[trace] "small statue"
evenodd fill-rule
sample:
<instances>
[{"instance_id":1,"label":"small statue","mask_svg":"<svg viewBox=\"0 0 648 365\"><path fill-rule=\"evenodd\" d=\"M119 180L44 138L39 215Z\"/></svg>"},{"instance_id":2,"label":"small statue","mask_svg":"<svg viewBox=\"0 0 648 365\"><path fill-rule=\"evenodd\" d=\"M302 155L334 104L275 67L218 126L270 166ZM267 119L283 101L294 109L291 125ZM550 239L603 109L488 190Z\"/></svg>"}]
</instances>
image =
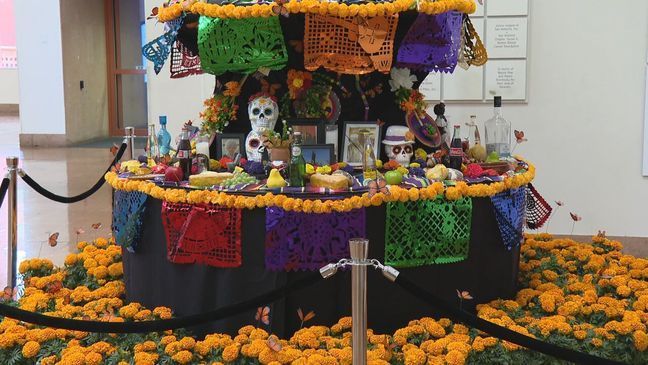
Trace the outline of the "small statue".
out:
<instances>
[{"instance_id":1,"label":"small statue","mask_svg":"<svg viewBox=\"0 0 648 365\"><path fill-rule=\"evenodd\" d=\"M251 123L252 129L247 135L245 145L248 160L262 162L262 153L265 148L262 142L262 135L265 130L274 130L279 114L279 109L275 98L265 93L259 93L251 97L248 106L249 119Z\"/></svg>"},{"instance_id":2,"label":"small statue","mask_svg":"<svg viewBox=\"0 0 648 365\"><path fill-rule=\"evenodd\" d=\"M414 140L414 136L406 126L389 126L386 132L385 139L381 142L383 143L385 152L390 160L394 160L404 167L408 167L414 152L413 148Z\"/></svg>"}]
</instances>

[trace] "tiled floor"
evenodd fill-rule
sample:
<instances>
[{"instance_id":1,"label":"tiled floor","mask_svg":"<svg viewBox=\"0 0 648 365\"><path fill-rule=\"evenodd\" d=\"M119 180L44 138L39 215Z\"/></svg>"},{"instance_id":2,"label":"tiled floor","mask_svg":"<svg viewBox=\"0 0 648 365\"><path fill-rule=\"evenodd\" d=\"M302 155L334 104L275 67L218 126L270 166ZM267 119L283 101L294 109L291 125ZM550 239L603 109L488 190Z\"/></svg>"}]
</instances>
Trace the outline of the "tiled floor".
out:
<instances>
[{"instance_id":1,"label":"tiled floor","mask_svg":"<svg viewBox=\"0 0 648 365\"><path fill-rule=\"evenodd\" d=\"M100 191L83 202L67 205L51 201L41 196L21 181L18 186L18 217L19 227L18 260L35 257L51 258L56 264L61 264L68 253L73 251L77 240L90 240L99 236L106 236L110 234L111 207L111 192L108 186L101 187ZM78 194L88 189L101 177L112 158L108 148L90 148L20 149L18 143L19 121L17 116L0 115L0 164L4 164L5 156L19 156L21 168L47 189L62 195L69 196ZM4 287L6 276L5 258L7 251L7 210L5 204L0 211L0 286ZM626 247L625 252L642 257L648 256L647 238L621 239ZM57 247L49 247L48 236L54 232L60 232ZM94 230L90 227L94 223L102 223L102 228ZM77 237L76 232L79 227L86 232Z\"/></svg>"},{"instance_id":2,"label":"tiled floor","mask_svg":"<svg viewBox=\"0 0 648 365\"><path fill-rule=\"evenodd\" d=\"M92 239L100 235L107 236L110 232L111 207L110 203L111 195L110 187L104 186L97 193L86 200L75 204L63 204L48 200L35 192L23 182L19 180L18 189L18 261L33 257L44 257L52 259L56 264L61 264L68 253L72 251L77 240L76 232L79 227L86 231L77 238L81 240ZM88 189L99 179L112 159L109 149L87 148L48 148L20 149L18 144L19 122L17 116L0 115L0 164L4 165L6 156L19 156L20 166L35 180L52 192L66 196L76 195ZM6 270L5 259L7 252L7 204L3 204L0 214L0 285L4 287L6 279ZM50 247L47 241L50 234L60 232L57 247ZM96 231L91 228L92 223L102 223L102 228Z\"/></svg>"}]
</instances>

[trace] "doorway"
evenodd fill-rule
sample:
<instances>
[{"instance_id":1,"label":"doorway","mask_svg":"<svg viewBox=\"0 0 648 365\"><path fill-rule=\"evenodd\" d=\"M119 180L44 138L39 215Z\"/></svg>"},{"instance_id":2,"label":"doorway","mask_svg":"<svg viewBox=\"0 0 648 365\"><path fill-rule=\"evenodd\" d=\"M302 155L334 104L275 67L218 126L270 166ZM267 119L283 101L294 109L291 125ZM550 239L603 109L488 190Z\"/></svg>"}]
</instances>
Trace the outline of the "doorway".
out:
<instances>
[{"instance_id":1,"label":"doorway","mask_svg":"<svg viewBox=\"0 0 648 365\"><path fill-rule=\"evenodd\" d=\"M111 136L125 136L125 127L135 127L137 135L145 135L147 131L148 106L147 101L147 79L145 61L141 51L142 47L145 42L145 26L146 16L144 0L104 0L105 4L106 24L106 38L108 73L108 105L109 129Z\"/></svg>"}]
</instances>

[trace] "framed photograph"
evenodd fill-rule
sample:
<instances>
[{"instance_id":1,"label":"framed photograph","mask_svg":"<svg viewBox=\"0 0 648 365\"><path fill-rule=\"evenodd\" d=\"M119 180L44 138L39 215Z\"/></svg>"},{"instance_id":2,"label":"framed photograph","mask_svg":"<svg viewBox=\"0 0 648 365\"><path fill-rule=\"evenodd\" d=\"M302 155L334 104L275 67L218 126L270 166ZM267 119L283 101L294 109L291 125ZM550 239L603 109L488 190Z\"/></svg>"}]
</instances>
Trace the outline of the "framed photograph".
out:
<instances>
[{"instance_id":1,"label":"framed photograph","mask_svg":"<svg viewBox=\"0 0 648 365\"><path fill-rule=\"evenodd\" d=\"M245 134L233 133L227 134L216 134L216 149L217 153L216 157L219 161L223 157L228 157L233 160L237 153L242 155L240 156L245 158Z\"/></svg>"},{"instance_id":2,"label":"framed photograph","mask_svg":"<svg viewBox=\"0 0 648 365\"><path fill-rule=\"evenodd\" d=\"M302 135L302 144L307 145L324 144L326 140L326 120L322 119L286 119L289 127L292 127L293 132L299 131Z\"/></svg>"},{"instance_id":3,"label":"framed photograph","mask_svg":"<svg viewBox=\"0 0 648 365\"><path fill-rule=\"evenodd\" d=\"M334 150L334 144L320 144L318 145L302 145L302 154L306 163L316 166L330 165L335 163Z\"/></svg>"},{"instance_id":4,"label":"framed photograph","mask_svg":"<svg viewBox=\"0 0 648 365\"><path fill-rule=\"evenodd\" d=\"M362 167L362 151L364 144L364 139L367 135L373 142L373 146L376 157L380 156L380 150L381 146L380 141L381 131L381 127L376 121L363 121L355 122L352 121L344 123L342 138L342 142L341 161L343 161L354 167Z\"/></svg>"}]
</instances>

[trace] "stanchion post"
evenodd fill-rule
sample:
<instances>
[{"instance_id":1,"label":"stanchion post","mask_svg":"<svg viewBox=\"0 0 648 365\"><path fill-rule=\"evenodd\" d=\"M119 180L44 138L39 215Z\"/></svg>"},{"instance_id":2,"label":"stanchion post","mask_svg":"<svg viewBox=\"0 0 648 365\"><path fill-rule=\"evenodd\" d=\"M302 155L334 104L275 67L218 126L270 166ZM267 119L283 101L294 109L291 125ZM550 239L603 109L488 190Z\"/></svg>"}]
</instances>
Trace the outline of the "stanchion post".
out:
<instances>
[{"instance_id":1,"label":"stanchion post","mask_svg":"<svg viewBox=\"0 0 648 365\"><path fill-rule=\"evenodd\" d=\"M129 160L133 160L136 158L135 153L135 131L134 127L125 127L125 140L126 138L128 144L127 151L127 156Z\"/></svg>"},{"instance_id":2,"label":"stanchion post","mask_svg":"<svg viewBox=\"0 0 648 365\"><path fill-rule=\"evenodd\" d=\"M12 157L6 157L7 170L8 170L9 185L7 194L8 202L8 224L7 228L8 234L7 261L7 286L14 288L16 284L17 258L17 183L18 157Z\"/></svg>"},{"instance_id":3,"label":"stanchion post","mask_svg":"<svg viewBox=\"0 0 648 365\"><path fill-rule=\"evenodd\" d=\"M367 290L366 281L367 266L363 264L358 265L354 263L365 263L368 256L368 248L369 240L362 238L354 238L349 241L352 264L352 270L351 274L352 278L352 354L353 364L362 365L367 364L367 301L366 294Z\"/></svg>"}]
</instances>

